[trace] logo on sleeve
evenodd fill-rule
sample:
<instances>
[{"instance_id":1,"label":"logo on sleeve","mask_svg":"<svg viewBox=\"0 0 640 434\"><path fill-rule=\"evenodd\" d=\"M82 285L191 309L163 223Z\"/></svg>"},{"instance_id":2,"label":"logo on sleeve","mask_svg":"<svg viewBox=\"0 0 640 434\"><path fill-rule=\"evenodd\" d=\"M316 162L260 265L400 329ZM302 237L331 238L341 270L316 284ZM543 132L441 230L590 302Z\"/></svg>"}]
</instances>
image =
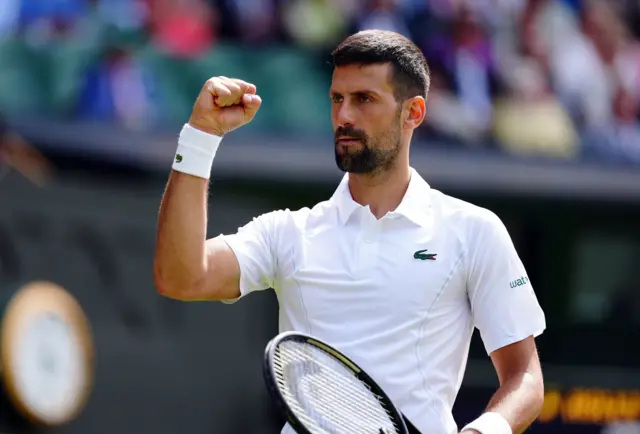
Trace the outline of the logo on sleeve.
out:
<instances>
[{"instance_id":1,"label":"logo on sleeve","mask_svg":"<svg viewBox=\"0 0 640 434\"><path fill-rule=\"evenodd\" d=\"M176 154L175 159L175 160L177 163L181 163L183 159L182 155L178 154Z\"/></svg>"},{"instance_id":2,"label":"logo on sleeve","mask_svg":"<svg viewBox=\"0 0 640 434\"><path fill-rule=\"evenodd\" d=\"M523 286L529 283L529 278L525 276L521 277L519 279L513 280L509 283L511 288L515 288L521 286Z\"/></svg>"}]
</instances>

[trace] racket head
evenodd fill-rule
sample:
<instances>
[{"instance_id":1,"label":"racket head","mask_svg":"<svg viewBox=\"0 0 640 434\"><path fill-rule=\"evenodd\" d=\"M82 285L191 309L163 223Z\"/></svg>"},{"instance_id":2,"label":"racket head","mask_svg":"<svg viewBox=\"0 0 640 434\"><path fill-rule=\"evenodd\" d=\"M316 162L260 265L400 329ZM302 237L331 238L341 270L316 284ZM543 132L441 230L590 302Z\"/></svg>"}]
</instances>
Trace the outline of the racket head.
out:
<instances>
[{"instance_id":1,"label":"racket head","mask_svg":"<svg viewBox=\"0 0 640 434\"><path fill-rule=\"evenodd\" d=\"M407 434L408 432L404 419L389 397L371 377L355 363L341 352L321 340L305 334L296 332L285 332L278 335L269 342L265 350L263 369L264 378L269 392L293 429L300 434L355 434L353 429L335 430L325 430L317 426L315 422L310 422L313 417L308 414L309 408L304 408L307 404L301 403L298 396L288 388L299 385L294 381L288 381L284 378L287 367L286 354L290 355L292 351L306 349L311 353L306 356L302 355L301 359L307 358L306 362L316 364L319 359L324 365L321 369L334 370L334 375L344 375L350 380L352 375L357 381L353 381L354 391L357 387L361 399L368 390L371 394L370 399L380 405L379 409L367 398L369 415L376 414L383 430L368 430L366 434ZM383 423L383 413L388 417L387 423ZM350 399L348 403L353 403L356 399ZM361 384L356 386L358 380ZM306 375L302 375L297 381Z\"/></svg>"}]
</instances>

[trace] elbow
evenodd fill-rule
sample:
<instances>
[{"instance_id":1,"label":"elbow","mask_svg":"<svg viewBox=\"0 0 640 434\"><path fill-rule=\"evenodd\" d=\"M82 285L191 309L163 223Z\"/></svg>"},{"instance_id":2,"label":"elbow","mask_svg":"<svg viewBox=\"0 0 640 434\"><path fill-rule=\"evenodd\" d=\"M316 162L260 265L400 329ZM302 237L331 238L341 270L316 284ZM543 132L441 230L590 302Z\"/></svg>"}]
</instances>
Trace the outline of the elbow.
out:
<instances>
[{"instance_id":1,"label":"elbow","mask_svg":"<svg viewBox=\"0 0 640 434\"><path fill-rule=\"evenodd\" d=\"M162 296L167 298L176 299L181 299L178 292L175 287L172 287L171 285L164 282L154 277L154 283L157 293Z\"/></svg>"},{"instance_id":2,"label":"elbow","mask_svg":"<svg viewBox=\"0 0 640 434\"><path fill-rule=\"evenodd\" d=\"M163 275L161 271L154 267L153 279L155 288L157 293L162 296L169 298L177 298L177 285L173 284Z\"/></svg>"},{"instance_id":3,"label":"elbow","mask_svg":"<svg viewBox=\"0 0 640 434\"><path fill-rule=\"evenodd\" d=\"M197 294L199 292L198 288L200 287L198 280L190 279L184 279L177 276L171 276L165 273L161 267L155 266L153 273L153 279L155 288L158 294L164 297L177 300L188 301L194 298L193 294Z\"/></svg>"},{"instance_id":4,"label":"elbow","mask_svg":"<svg viewBox=\"0 0 640 434\"><path fill-rule=\"evenodd\" d=\"M164 297L184 301L222 301L235 298L240 295L237 282L232 281L222 272L213 267L183 267L178 264L172 263L168 265L156 259L153 268L153 279L155 288L158 294Z\"/></svg>"}]
</instances>

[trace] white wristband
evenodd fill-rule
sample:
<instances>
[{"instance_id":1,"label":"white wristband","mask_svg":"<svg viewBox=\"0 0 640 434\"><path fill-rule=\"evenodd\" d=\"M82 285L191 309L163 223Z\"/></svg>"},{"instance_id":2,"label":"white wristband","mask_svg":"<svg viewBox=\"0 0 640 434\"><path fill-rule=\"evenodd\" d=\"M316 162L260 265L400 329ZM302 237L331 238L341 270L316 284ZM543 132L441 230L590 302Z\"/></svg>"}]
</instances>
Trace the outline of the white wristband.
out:
<instances>
[{"instance_id":1,"label":"white wristband","mask_svg":"<svg viewBox=\"0 0 640 434\"><path fill-rule=\"evenodd\" d=\"M179 136L177 149L172 168L177 171L209 180L213 161L218 148L222 140L222 137L204 132L185 124L182 129Z\"/></svg>"},{"instance_id":2,"label":"white wristband","mask_svg":"<svg viewBox=\"0 0 640 434\"><path fill-rule=\"evenodd\" d=\"M495 412L486 412L463 428L462 433L466 430L472 429L484 434L513 434L510 425L503 416Z\"/></svg>"}]
</instances>

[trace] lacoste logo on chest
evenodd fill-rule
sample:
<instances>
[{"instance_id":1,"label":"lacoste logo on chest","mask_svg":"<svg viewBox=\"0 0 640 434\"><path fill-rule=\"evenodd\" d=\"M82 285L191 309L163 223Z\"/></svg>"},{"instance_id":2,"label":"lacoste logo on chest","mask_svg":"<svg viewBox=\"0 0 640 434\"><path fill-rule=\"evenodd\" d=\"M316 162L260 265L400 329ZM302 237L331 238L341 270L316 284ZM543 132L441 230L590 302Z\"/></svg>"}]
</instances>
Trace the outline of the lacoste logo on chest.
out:
<instances>
[{"instance_id":1,"label":"lacoste logo on chest","mask_svg":"<svg viewBox=\"0 0 640 434\"><path fill-rule=\"evenodd\" d=\"M424 250L419 250L415 252L413 256L415 259L424 260L436 260L437 254L438 253L427 253L428 249L422 249Z\"/></svg>"}]
</instances>

